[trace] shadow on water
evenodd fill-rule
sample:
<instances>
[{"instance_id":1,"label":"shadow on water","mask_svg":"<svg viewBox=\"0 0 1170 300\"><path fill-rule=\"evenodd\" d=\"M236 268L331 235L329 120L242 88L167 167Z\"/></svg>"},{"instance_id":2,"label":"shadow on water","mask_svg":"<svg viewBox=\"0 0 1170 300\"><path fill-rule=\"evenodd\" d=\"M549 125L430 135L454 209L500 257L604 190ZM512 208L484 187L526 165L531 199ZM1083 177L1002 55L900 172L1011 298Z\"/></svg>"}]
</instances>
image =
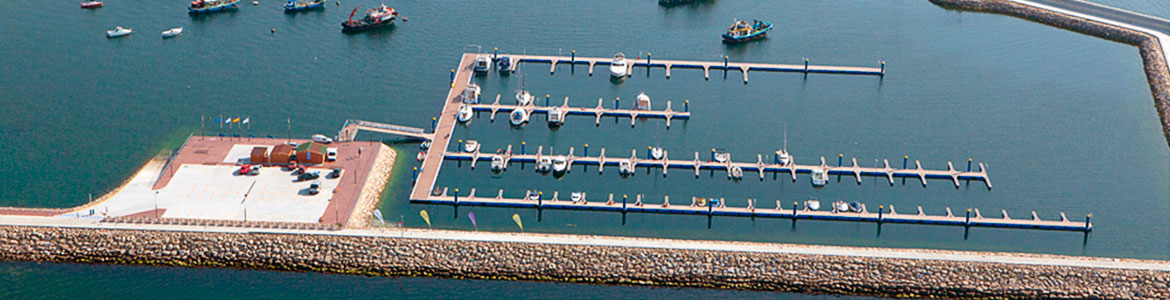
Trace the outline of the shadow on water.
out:
<instances>
[{"instance_id":1,"label":"shadow on water","mask_svg":"<svg viewBox=\"0 0 1170 300\"><path fill-rule=\"evenodd\" d=\"M716 0L660 0L657 4L668 11L676 9L684 9L695 10L710 11L714 9Z\"/></svg>"},{"instance_id":2,"label":"shadow on water","mask_svg":"<svg viewBox=\"0 0 1170 300\"><path fill-rule=\"evenodd\" d=\"M396 29L398 25L393 23L387 26L373 28L354 32L342 32L348 37L352 37L356 36L363 35L373 38L389 38Z\"/></svg>"},{"instance_id":3,"label":"shadow on water","mask_svg":"<svg viewBox=\"0 0 1170 300\"><path fill-rule=\"evenodd\" d=\"M201 25L206 22L211 21L220 16L233 16L237 14L239 10L237 7L232 9L225 10L223 11L210 13L188 14L195 25Z\"/></svg>"},{"instance_id":4,"label":"shadow on water","mask_svg":"<svg viewBox=\"0 0 1170 300\"><path fill-rule=\"evenodd\" d=\"M325 8L316 8L318 9L301 10L297 11L293 11L285 10L284 13L287 19L291 20L303 15L308 16L319 17L325 15Z\"/></svg>"}]
</instances>

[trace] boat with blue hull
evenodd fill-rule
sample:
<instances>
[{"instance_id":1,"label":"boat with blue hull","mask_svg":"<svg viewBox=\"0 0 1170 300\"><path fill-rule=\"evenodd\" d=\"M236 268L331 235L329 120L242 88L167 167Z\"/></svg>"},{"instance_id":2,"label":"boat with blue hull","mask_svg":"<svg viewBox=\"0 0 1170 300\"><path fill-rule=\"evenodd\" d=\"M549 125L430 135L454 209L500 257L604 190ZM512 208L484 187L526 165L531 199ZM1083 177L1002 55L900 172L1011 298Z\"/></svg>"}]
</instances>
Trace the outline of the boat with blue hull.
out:
<instances>
[{"instance_id":1,"label":"boat with blue hull","mask_svg":"<svg viewBox=\"0 0 1170 300\"><path fill-rule=\"evenodd\" d=\"M736 43L754 40L765 37L767 32L772 28L772 24L770 22L754 20L750 23L748 21L736 20L734 24L728 28L728 30L722 35L724 43Z\"/></svg>"},{"instance_id":2,"label":"boat with blue hull","mask_svg":"<svg viewBox=\"0 0 1170 300\"><path fill-rule=\"evenodd\" d=\"M324 8L325 0L317 0L299 1L289 0L284 6L285 12L295 12L308 10L315 9Z\"/></svg>"},{"instance_id":3,"label":"boat with blue hull","mask_svg":"<svg viewBox=\"0 0 1170 300\"><path fill-rule=\"evenodd\" d=\"M203 14L224 11L230 9L236 9L239 0L197 0L190 2L189 14Z\"/></svg>"}]
</instances>

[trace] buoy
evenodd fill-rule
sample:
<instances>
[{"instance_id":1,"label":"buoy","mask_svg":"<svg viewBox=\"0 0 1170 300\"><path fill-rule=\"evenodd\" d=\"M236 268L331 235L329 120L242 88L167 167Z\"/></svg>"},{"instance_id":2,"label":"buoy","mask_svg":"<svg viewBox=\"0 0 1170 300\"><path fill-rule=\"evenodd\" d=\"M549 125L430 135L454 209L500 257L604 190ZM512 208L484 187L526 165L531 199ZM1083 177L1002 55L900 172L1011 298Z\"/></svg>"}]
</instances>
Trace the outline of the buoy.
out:
<instances>
[{"instance_id":1,"label":"buoy","mask_svg":"<svg viewBox=\"0 0 1170 300\"><path fill-rule=\"evenodd\" d=\"M276 29L275 31L275 28L272 28L271 31L271 33L275 33Z\"/></svg>"}]
</instances>

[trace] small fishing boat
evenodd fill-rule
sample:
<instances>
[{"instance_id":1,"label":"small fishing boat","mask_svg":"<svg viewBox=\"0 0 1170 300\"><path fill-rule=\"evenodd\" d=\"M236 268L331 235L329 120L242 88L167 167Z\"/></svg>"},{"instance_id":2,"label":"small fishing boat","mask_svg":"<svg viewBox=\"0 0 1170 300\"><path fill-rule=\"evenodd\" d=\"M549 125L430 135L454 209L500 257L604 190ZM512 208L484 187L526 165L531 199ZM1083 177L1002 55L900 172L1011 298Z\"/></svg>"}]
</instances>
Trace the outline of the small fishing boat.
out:
<instances>
[{"instance_id":1,"label":"small fishing boat","mask_svg":"<svg viewBox=\"0 0 1170 300\"><path fill-rule=\"evenodd\" d=\"M342 31L351 33L376 28L388 26L392 25L394 20L399 14L393 8L389 8L384 4L377 8L367 10L366 16L359 20L352 19L358 8L357 6L351 13L348 20L342 23Z\"/></svg>"},{"instance_id":2,"label":"small fishing boat","mask_svg":"<svg viewBox=\"0 0 1170 300\"><path fill-rule=\"evenodd\" d=\"M497 71L500 75L509 75L512 70L511 68L513 63L511 58L508 56L502 56L504 57L499 57L496 63L496 67Z\"/></svg>"},{"instance_id":3,"label":"small fishing boat","mask_svg":"<svg viewBox=\"0 0 1170 300\"><path fill-rule=\"evenodd\" d=\"M567 159L563 156L558 156L553 159L552 164L552 168L554 172L559 173L565 173L568 169L568 163Z\"/></svg>"},{"instance_id":4,"label":"small fishing boat","mask_svg":"<svg viewBox=\"0 0 1170 300\"><path fill-rule=\"evenodd\" d=\"M554 107L547 112L548 119L548 123L549 127L558 127L564 124L565 112L558 107Z\"/></svg>"},{"instance_id":5,"label":"small fishing boat","mask_svg":"<svg viewBox=\"0 0 1170 300\"><path fill-rule=\"evenodd\" d=\"M862 212L863 210L862 204L856 201L854 201L849 203L849 207L852 212Z\"/></svg>"},{"instance_id":6,"label":"small fishing boat","mask_svg":"<svg viewBox=\"0 0 1170 300\"><path fill-rule=\"evenodd\" d=\"M420 149L426 150L427 148L428 150L431 145L431 142L429 141L424 141L420 143Z\"/></svg>"},{"instance_id":7,"label":"small fishing boat","mask_svg":"<svg viewBox=\"0 0 1170 300\"><path fill-rule=\"evenodd\" d=\"M528 192L527 198L534 201L542 199L541 198L541 194L537 191L536 191L533 190Z\"/></svg>"},{"instance_id":8,"label":"small fishing boat","mask_svg":"<svg viewBox=\"0 0 1170 300\"><path fill-rule=\"evenodd\" d=\"M842 201L837 201L833 203L833 207L834 212L848 212L849 210L849 206L846 202Z\"/></svg>"},{"instance_id":9,"label":"small fishing boat","mask_svg":"<svg viewBox=\"0 0 1170 300\"><path fill-rule=\"evenodd\" d=\"M176 27L162 32L162 38L166 39L167 38L171 38L176 37L181 35L183 31L183 27Z\"/></svg>"},{"instance_id":10,"label":"small fishing boat","mask_svg":"<svg viewBox=\"0 0 1170 300\"><path fill-rule=\"evenodd\" d=\"M623 78L628 75L627 60L626 62L625 54L621 52L616 52L612 61L610 65L611 76Z\"/></svg>"},{"instance_id":11,"label":"small fishing boat","mask_svg":"<svg viewBox=\"0 0 1170 300\"><path fill-rule=\"evenodd\" d=\"M514 109L509 115L509 119L511 124L515 126L519 126L527 122L529 118L529 115L527 111L523 109Z\"/></svg>"},{"instance_id":12,"label":"small fishing boat","mask_svg":"<svg viewBox=\"0 0 1170 300\"><path fill-rule=\"evenodd\" d=\"M714 207L721 206L722 202L722 198L709 198L693 197L693 203L697 206L701 207L710 206Z\"/></svg>"},{"instance_id":13,"label":"small fishing boat","mask_svg":"<svg viewBox=\"0 0 1170 300\"><path fill-rule=\"evenodd\" d=\"M85 1L80 4L81 8L88 9L94 9L103 7L103 2L99 1Z\"/></svg>"},{"instance_id":14,"label":"small fishing boat","mask_svg":"<svg viewBox=\"0 0 1170 300\"><path fill-rule=\"evenodd\" d=\"M259 5L259 1L257 0L253 0L252 3L254 6L258 6Z\"/></svg>"},{"instance_id":15,"label":"small fishing boat","mask_svg":"<svg viewBox=\"0 0 1170 300\"><path fill-rule=\"evenodd\" d=\"M425 160L426 154L426 152L424 151L419 151L416 157L417 161L421 161Z\"/></svg>"},{"instance_id":16,"label":"small fishing boat","mask_svg":"<svg viewBox=\"0 0 1170 300\"><path fill-rule=\"evenodd\" d=\"M585 200L585 194L582 192L572 192L571 195L571 201L575 203L578 202L584 202Z\"/></svg>"},{"instance_id":17,"label":"small fishing boat","mask_svg":"<svg viewBox=\"0 0 1170 300\"><path fill-rule=\"evenodd\" d=\"M810 210L814 211L819 210L820 206L820 202L817 200L808 200L804 202L806 210Z\"/></svg>"},{"instance_id":18,"label":"small fishing boat","mask_svg":"<svg viewBox=\"0 0 1170 300\"><path fill-rule=\"evenodd\" d=\"M468 105L461 105L457 113L457 120L460 122L469 122L472 118L474 114L473 109Z\"/></svg>"},{"instance_id":19,"label":"small fishing boat","mask_svg":"<svg viewBox=\"0 0 1170 300\"><path fill-rule=\"evenodd\" d=\"M823 168L816 168L812 170L812 184L817 187L825 186L828 181L827 170Z\"/></svg>"},{"instance_id":20,"label":"small fishing boat","mask_svg":"<svg viewBox=\"0 0 1170 300\"><path fill-rule=\"evenodd\" d=\"M769 22L754 20L750 23L746 21L736 20L735 21L722 36L725 43L735 43L749 41L765 37L767 32L772 28L772 24Z\"/></svg>"},{"instance_id":21,"label":"small fishing boat","mask_svg":"<svg viewBox=\"0 0 1170 300\"><path fill-rule=\"evenodd\" d=\"M503 155L497 154L492 157L491 165L491 169L494 171L502 171L506 169L505 159Z\"/></svg>"},{"instance_id":22,"label":"small fishing boat","mask_svg":"<svg viewBox=\"0 0 1170 300\"><path fill-rule=\"evenodd\" d=\"M619 172L624 175L634 174L636 170L635 171L635 166L632 161L628 160L620 160L619 163Z\"/></svg>"},{"instance_id":23,"label":"small fishing boat","mask_svg":"<svg viewBox=\"0 0 1170 300\"><path fill-rule=\"evenodd\" d=\"M516 98L518 105L523 106L528 105L532 103L535 97L529 91L525 90L521 90L516 93Z\"/></svg>"},{"instance_id":24,"label":"small fishing boat","mask_svg":"<svg viewBox=\"0 0 1170 300\"><path fill-rule=\"evenodd\" d=\"M479 55L476 59L473 66L473 71L477 73L485 73L490 70L491 62L490 58L486 55Z\"/></svg>"},{"instance_id":25,"label":"small fishing boat","mask_svg":"<svg viewBox=\"0 0 1170 300\"><path fill-rule=\"evenodd\" d=\"M120 26L116 26L116 28L112 30L108 30L107 33L107 37L110 38L116 38L131 35L133 32L133 30L129 28L124 28Z\"/></svg>"},{"instance_id":26,"label":"small fishing boat","mask_svg":"<svg viewBox=\"0 0 1170 300\"><path fill-rule=\"evenodd\" d=\"M467 140L463 145L463 149L461 149L465 152L475 152L480 148L480 144L475 140Z\"/></svg>"},{"instance_id":27,"label":"small fishing boat","mask_svg":"<svg viewBox=\"0 0 1170 300\"><path fill-rule=\"evenodd\" d=\"M712 149L712 160L720 163L724 163L730 161L730 153L726 149L719 148L715 149Z\"/></svg>"},{"instance_id":28,"label":"small fishing boat","mask_svg":"<svg viewBox=\"0 0 1170 300\"><path fill-rule=\"evenodd\" d=\"M462 96L463 98L463 103L472 104L478 104L481 92L481 88L477 84L471 83L464 89Z\"/></svg>"},{"instance_id":29,"label":"small fishing boat","mask_svg":"<svg viewBox=\"0 0 1170 300\"><path fill-rule=\"evenodd\" d=\"M660 160L664 158L665 152L662 147L654 147L650 148L650 158L656 160Z\"/></svg>"},{"instance_id":30,"label":"small fishing boat","mask_svg":"<svg viewBox=\"0 0 1170 300\"><path fill-rule=\"evenodd\" d=\"M739 166L732 166L730 170L730 176L734 179L742 179L743 175L743 171L741 167Z\"/></svg>"},{"instance_id":31,"label":"small fishing boat","mask_svg":"<svg viewBox=\"0 0 1170 300\"><path fill-rule=\"evenodd\" d=\"M535 170L541 173L545 173L551 171L553 162L551 158L547 156L543 156L538 159Z\"/></svg>"},{"instance_id":32,"label":"small fishing boat","mask_svg":"<svg viewBox=\"0 0 1170 300\"><path fill-rule=\"evenodd\" d=\"M636 98L634 110L650 110L651 106L651 98L644 93L640 93Z\"/></svg>"},{"instance_id":33,"label":"small fishing boat","mask_svg":"<svg viewBox=\"0 0 1170 300\"><path fill-rule=\"evenodd\" d=\"M192 14L200 14L217 12L237 8L238 0L196 0L190 2L189 13Z\"/></svg>"},{"instance_id":34,"label":"small fishing boat","mask_svg":"<svg viewBox=\"0 0 1170 300\"><path fill-rule=\"evenodd\" d=\"M325 0L309 0L301 1L289 0L284 6L284 12L292 12L303 11L313 9L324 8Z\"/></svg>"}]
</instances>

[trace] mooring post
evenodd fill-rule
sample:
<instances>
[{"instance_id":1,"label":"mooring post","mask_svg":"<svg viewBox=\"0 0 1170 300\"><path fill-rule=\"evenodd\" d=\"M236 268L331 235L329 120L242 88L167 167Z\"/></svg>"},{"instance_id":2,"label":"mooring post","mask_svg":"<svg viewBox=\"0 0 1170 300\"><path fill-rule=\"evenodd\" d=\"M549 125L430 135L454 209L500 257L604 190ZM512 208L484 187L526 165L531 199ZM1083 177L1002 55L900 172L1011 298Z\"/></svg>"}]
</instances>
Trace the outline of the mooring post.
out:
<instances>
[{"instance_id":1,"label":"mooring post","mask_svg":"<svg viewBox=\"0 0 1170 300\"><path fill-rule=\"evenodd\" d=\"M437 117L432 117L432 131L434 131L436 130L437 122Z\"/></svg>"},{"instance_id":2,"label":"mooring post","mask_svg":"<svg viewBox=\"0 0 1170 300\"><path fill-rule=\"evenodd\" d=\"M521 155L527 154L526 153L526 142L524 141L522 141L521 146Z\"/></svg>"},{"instance_id":3,"label":"mooring post","mask_svg":"<svg viewBox=\"0 0 1170 300\"><path fill-rule=\"evenodd\" d=\"M878 218L878 223L881 223L883 216L884 207L883 205L879 205Z\"/></svg>"},{"instance_id":4,"label":"mooring post","mask_svg":"<svg viewBox=\"0 0 1170 300\"><path fill-rule=\"evenodd\" d=\"M499 47L494 47L493 49L493 53L492 60L495 61L497 60L498 48Z\"/></svg>"},{"instance_id":5,"label":"mooring post","mask_svg":"<svg viewBox=\"0 0 1170 300\"><path fill-rule=\"evenodd\" d=\"M615 105L614 109L619 109L620 107L620 97L615 97Z\"/></svg>"},{"instance_id":6,"label":"mooring post","mask_svg":"<svg viewBox=\"0 0 1170 300\"><path fill-rule=\"evenodd\" d=\"M809 69L809 60L810 59L806 58L804 60L804 72L807 73Z\"/></svg>"},{"instance_id":7,"label":"mooring post","mask_svg":"<svg viewBox=\"0 0 1170 300\"><path fill-rule=\"evenodd\" d=\"M713 201L708 201L707 203L708 211L708 216L707 214L708 221L708 229L710 229L711 228L713 212L713 205L714 207Z\"/></svg>"},{"instance_id":8,"label":"mooring post","mask_svg":"<svg viewBox=\"0 0 1170 300\"><path fill-rule=\"evenodd\" d=\"M971 171L972 163L972 158L969 158L968 161L967 168L967 172L969 172Z\"/></svg>"},{"instance_id":9,"label":"mooring post","mask_svg":"<svg viewBox=\"0 0 1170 300\"><path fill-rule=\"evenodd\" d=\"M881 67L880 74L884 76L885 62L884 60L879 63L881 63Z\"/></svg>"},{"instance_id":10,"label":"mooring post","mask_svg":"<svg viewBox=\"0 0 1170 300\"><path fill-rule=\"evenodd\" d=\"M550 105L550 94L546 94L546 100L545 105L546 107Z\"/></svg>"},{"instance_id":11,"label":"mooring post","mask_svg":"<svg viewBox=\"0 0 1170 300\"><path fill-rule=\"evenodd\" d=\"M452 87L454 86L454 82L456 74L454 69L450 69L450 83Z\"/></svg>"},{"instance_id":12,"label":"mooring post","mask_svg":"<svg viewBox=\"0 0 1170 300\"><path fill-rule=\"evenodd\" d=\"M839 153L838 162L838 167L840 167L842 166L843 154L841 153Z\"/></svg>"},{"instance_id":13,"label":"mooring post","mask_svg":"<svg viewBox=\"0 0 1170 300\"><path fill-rule=\"evenodd\" d=\"M689 99L684 101L684 112L689 112Z\"/></svg>"},{"instance_id":14,"label":"mooring post","mask_svg":"<svg viewBox=\"0 0 1170 300\"><path fill-rule=\"evenodd\" d=\"M793 201L792 216L794 221L795 220L797 216L797 212L798 202Z\"/></svg>"},{"instance_id":15,"label":"mooring post","mask_svg":"<svg viewBox=\"0 0 1170 300\"><path fill-rule=\"evenodd\" d=\"M584 156L586 157L590 156L588 155L589 151L589 146L588 144L584 144Z\"/></svg>"},{"instance_id":16,"label":"mooring post","mask_svg":"<svg viewBox=\"0 0 1170 300\"><path fill-rule=\"evenodd\" d=\"M647 68L649 69L651 62L651 53L649 52L647 52Z\"/></svg>"},{"instance_id":17,"label":"mooring post","mask_svg":"<svg viewBox=\"0 0 1170 300\"><path fill-rule=\"evenodd\" d=\"M413 167L413 171L412 180L416 182L417 182L418 174L419 172L418 167Z\"/></svg>"},{"instance_id":18,"label":"mooring post","mask_svg":"<svg viewBox=\"0 0 1170 300\"><path fill-rule=\"evenodd\" d=\"M964 225L966 227L968 227L970 223L970 216L971 210L969 207L966 211L966 217Z\"/></svg>"},{"instance_id":19,"label":"mooring post","mask_svg":"<svg viewBox=\"0 0 1170 300\"><path fill-rule=\"evenodd\" d=\"M627 200L628 196L625 194L623 194L622 199L622 210L624 215L627 210Z\"/></svg>"},{"instance_id":20,"label":"mooring post","mask_svg":"<svg viewBox=\"0 0 1170 300\"><path fill-rule=\"evenodd\" d=\"M904 160L902 169L906 169L907 168L908 156L904 156Z\"/></svg>"},{"instance_id":21,"label":"mooring post","mask_svg":"<svg viewBox=\"0 0 1170 300\"><path fill-rule=\"evenodd\" d=\"M729 57L727 56L724 57L724 62L723 69L726 71L728 67L728 61Z\"/></svg>"},{"instance_id":22,"label":"mooring post","mask_svg":"<svg viewBox=\"0 0 1170 300\"><path fill-rule=\"evenodd\" d=\"M459 190L460 189L456 188L454 190L454 201L455 205L458 205L458 198Z\"/></svg>"},{"instance_id":23,"label":"mooring post","mask_svg":"<svg viewBox=\"0 0 1170 300\"><path fill-rule=\"evenodd\" d=\"M462 147L463 142L460 138L458 141L458 146L457 151L462 151L463 147L463 145Z\"/></svg>"},{"instance_id":24,"label":"mooring post","mask_svg":"<svg viewBox=\"0 0 1170 300\"><path fill-rule=\"evenodd\" d=\"M1091 213L1086 215L1085 226L1085 231L1089 231L1091 227L1091 219L1092 215Z\"/></svg>"},{"instance_id":25,"label":"mooring post","mask_svg":"<svg viewBox=\"0 0 1170 300\"><path fill-rule=\"evenodd\" d=\"M575 64L575 50L571 50L571 64Z\"/></svg>"}]
</instances>

